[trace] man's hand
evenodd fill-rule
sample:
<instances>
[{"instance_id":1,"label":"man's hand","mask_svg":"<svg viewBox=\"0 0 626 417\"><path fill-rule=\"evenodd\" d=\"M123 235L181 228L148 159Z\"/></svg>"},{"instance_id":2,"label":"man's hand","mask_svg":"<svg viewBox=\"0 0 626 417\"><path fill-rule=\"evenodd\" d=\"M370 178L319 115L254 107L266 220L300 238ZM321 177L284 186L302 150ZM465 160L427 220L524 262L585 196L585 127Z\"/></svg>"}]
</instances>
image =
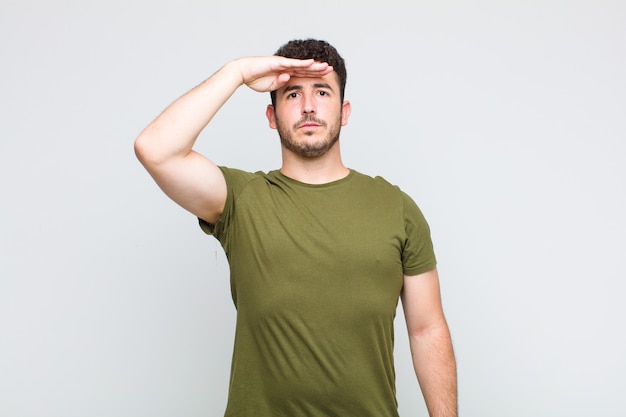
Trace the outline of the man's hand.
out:
<instances>
[{"instance_id":1,"label":"man's hand","mask_svg":"<svg viewBox=\"0 0 626 417\"><path fill-rule=\"evenodd\" d=\"M270 56L266 57L251 57L241 58L232 62L238 66L240 72L243 84L258 92L268 92L276 90L284 85L293 77L314 78L323 76L331 72L334 69L326 63L317 62L312 59L305 60L288 58L277 56Z\"/></svg>"}]
</instances>

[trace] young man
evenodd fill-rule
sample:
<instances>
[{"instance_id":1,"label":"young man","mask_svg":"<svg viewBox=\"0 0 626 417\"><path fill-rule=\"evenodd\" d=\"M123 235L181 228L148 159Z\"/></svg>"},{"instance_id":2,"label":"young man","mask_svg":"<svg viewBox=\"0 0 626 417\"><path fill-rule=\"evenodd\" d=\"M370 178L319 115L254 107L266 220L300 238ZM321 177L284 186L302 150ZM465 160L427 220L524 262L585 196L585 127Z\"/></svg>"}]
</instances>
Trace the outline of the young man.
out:
<instances>
[{"instance_id":1,"label":"young man","mask_svg":"<svg viewBox=\"0 0 626 417\"><path fill-rule=\"evenodd\" d=\"M346 75L344 62L332 45L311 39L290 41L273 56L241 58L228 63L208 79L173 103L139 135L135 143L136 155L160 187L173 200L199 218L202 229L220 240L230 262L232 295L237 309L236 333L226 416L278 417L313 416L397 416L393 354L393 322L399 297L404 309L415 371L431 417L457 416L456 367L448 327L442 310L436 264L428 225L415 203L405 194L379 177L373 178L349 169L341 161L339 136L350 115L351 105L344 98ZM279 170L256 174L219 166L192 150L196 138L231 95L243 84L259 92L271 92L272 103L265 110L271 128L277 129L282 145L282 166Z\"/></svg>"}]
</instances>

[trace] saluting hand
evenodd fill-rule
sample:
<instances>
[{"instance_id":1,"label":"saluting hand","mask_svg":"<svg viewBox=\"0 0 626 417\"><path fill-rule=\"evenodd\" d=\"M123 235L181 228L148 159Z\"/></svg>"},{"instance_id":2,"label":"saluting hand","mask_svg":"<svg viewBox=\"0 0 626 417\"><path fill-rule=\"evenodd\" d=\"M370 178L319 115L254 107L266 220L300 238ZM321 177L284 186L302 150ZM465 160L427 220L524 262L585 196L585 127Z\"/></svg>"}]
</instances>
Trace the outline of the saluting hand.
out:
<instances>
[{"instance_id":1,"label":"saluting hand","mask_svg":"<svg viewBox=\"0 0 626 417\"><path fill-rule=\"evenodd\" d=\"M287 83L291 77L314 78L323 76L331 72L334 69L326 63L317 62L312 59L305 60L288 58L277 56L270 56L266 57L251 57L241 58L235 61L239 68L241 75L243 84L258 92L268 92L276 90Z\"/></svg>"}]
</instances>

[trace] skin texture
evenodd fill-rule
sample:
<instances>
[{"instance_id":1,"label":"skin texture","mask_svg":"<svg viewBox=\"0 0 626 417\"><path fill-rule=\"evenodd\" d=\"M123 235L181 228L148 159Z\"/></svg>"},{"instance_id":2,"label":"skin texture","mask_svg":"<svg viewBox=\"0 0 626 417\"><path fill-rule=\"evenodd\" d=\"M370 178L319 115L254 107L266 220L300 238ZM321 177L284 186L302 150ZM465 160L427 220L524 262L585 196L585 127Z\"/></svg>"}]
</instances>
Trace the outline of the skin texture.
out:
<instances>
[{"instance_id":1,"label":"skin texture","mask_svg":"<svg viewBox=\"0 0 626 417\"><path fill-rule=\"evenodd\" d=\"M279 117L275 106L268 106L267 115L271 128L277 129L283 146L292 152L302 157L311 159L323 156L339 139L340 127L343 123L341 113L335 109L336 100L332 100L332 96L335 90L331 84L323 83L316 83L316 79L291 79L295 81L282 88L278 95L282 115ZM320 113L324 110L331 110L324 120L324 115Z\"/></svg>"},{"instance_id":2,"label":"skin texture","mask_svg":"<svg viewBox=\"0 0 626 417\"><path fill-rule=\"evenodd\" d=\"M282 173L299 181L312 184L328 183L344 177L350 173L341 160L339 136L341 128L347 124L351 110L350 102L342 99L338 78L329 64L307 60L271 56L267 57L248 57L229 62L209 78L175 101L141 132L135 141L135 154L166 195L194 215L211 223L217 222L226 202L226 185L221 172L214 162L193 150L197 137L224 104L239 87L245 85L255 91L263 93L276 91L275 103L267 106L266 113L270 128L277 130L281 141ZM418 275L404 277L404 286L401 297L409 335L414 368L431 417L453 417L457 415L456 367L449 330L442 309L437 269Z\"/></svg>"},{"instance_id":3,"label":"skin texture","mask_svg":"<svg viewBox=\"0 0 626 417\"><path fill-rule=\"evenodd\" d=\"M405 276L401 298L408 332L413 364L430 416L457 416L457 381L456 366L449 329L442 309L437 268L425 273L413 276Z\"/></svg>"},{"instance_id":4,"label":"skin texture","mask_svg":"<svg viewBox=\"0 0 626 417\"><path fill-rule=\"evenodd\" d=\"M339 99L339 86L335 76L331 73L319 78L293 78L276 92L276 104L268 106L266 112L270 128L277 129L281 139L283 164L281 170L286 175L303 182L314 183L324 183L339 179L347 175L349 170L342 164L338 139L341 127L346 125L351 111L350 103Z\"/></svg>"}]
</instances>

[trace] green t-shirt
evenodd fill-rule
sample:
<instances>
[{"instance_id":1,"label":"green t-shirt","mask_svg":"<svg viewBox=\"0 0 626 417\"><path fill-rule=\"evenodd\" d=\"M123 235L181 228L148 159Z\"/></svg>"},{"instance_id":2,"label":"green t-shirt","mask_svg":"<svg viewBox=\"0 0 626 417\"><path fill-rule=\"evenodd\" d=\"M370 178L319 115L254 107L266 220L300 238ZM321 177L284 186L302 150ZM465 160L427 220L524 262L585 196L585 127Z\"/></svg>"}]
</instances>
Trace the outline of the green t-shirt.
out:
<instances>
[{"instance_id":1,"label":"green t-shirt","mask_svg":"<svg viewBox=\"0 0 626 417\"><path fill-rule=\"evenodd\" d=\"M230 264L232 297L237 310L237 319L228 403L225 417L297 417L301 416L376 417L397 416L393 354L394 329L393 324L404 275L415 275L433 269L436 264L428 225L416 204L402 191L379 177L373 178L354 171L341 180L321 185L304 184L275 171L267 173L252 173L221 167L228 187L227 201L222 215L215 226L199 221L204 231L213 235L221 242Z\"/></svg>"}]
</instances>

